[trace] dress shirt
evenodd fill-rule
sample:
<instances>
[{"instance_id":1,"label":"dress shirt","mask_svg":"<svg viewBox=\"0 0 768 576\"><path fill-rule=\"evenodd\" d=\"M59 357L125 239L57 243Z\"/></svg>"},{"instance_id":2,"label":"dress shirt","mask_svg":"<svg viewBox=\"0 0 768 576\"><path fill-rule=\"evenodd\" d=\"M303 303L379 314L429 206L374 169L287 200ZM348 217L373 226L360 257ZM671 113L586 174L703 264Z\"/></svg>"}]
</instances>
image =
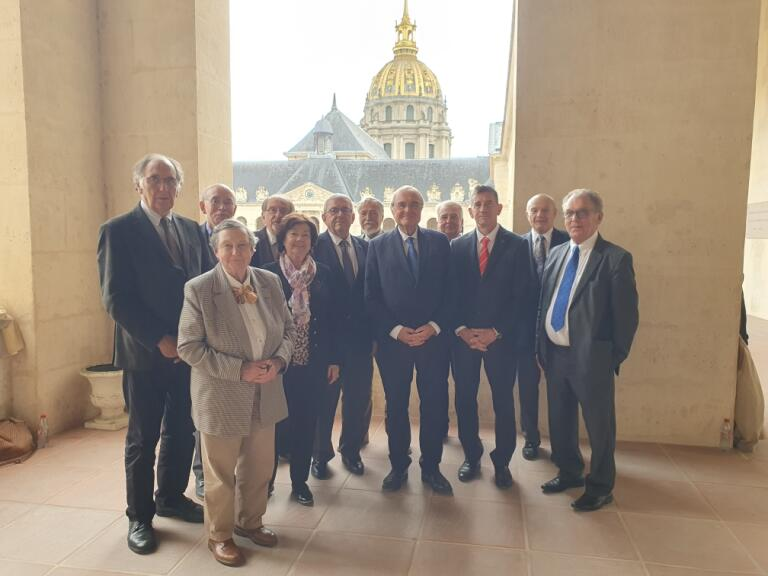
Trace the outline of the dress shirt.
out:
<instances>
[{"instance_id":1,"label":"dress shirt","mask_svg":"<svg viewBox=\"0 0 768 576\"><path fill-rule=\"evenodd\" d=\"M348 252L353 266L353 270L356 278L358 272L358 266L355 247L352 242L351 236L347 236L346 240L348 244ZM329 230L328 233L332 240L338 258L343 268L342 250L339 244L344 240L336 235Z\"/></svg>"},{"instance_id":2,"label":"dress shirt","mask_svg":"<svg viewBox=\"0 0 768 576\"><path fill-rule=\"evenodd\" d=\"M161 219L166 218L171 225L170 227L174 232L176 234L173 218L173 212L171 211L164 217L161 216L154 211L145 203L142 197L140 204L142 209L151 222L161 238L165 238L161 224ZM177 235L177 242L178 240L178 233Z\"/></svg>"},{"instance_id":3,"label":"dress shirt","mask_svg":"<svg viewBox=\"0 0 768 576\"><path fill-rule=\"evenodd\" d=\"M567 267L567 263L571 256L572 251L576 244L572 241L569 242L569 248L565 263L560 271L557 284L554 291L552 299L549 305L546 317L545 326L547 335L552 342L559 346L570 346L569 331L569 322L568 313L575 290L578 286L591 254L597 239L598 234L597 231L591 237L579 245L579 260L576 275L568 299L568 306L566 310L565 323L561 330L555 331L551 324L553 310L564 272Z\"/></svg>"},{"instance_id":4,"label":"dress shirt","mask_svg":"<svg viewBox=\"0 0 768 576\"><path fill-rule=\"evenodd\" d=\"M407 240L409 237L413 237L413 244L417 254L419 254L418 231L418 226L415 233L411 236L407 234L398 226L398 232L402 240L402 245L404 253L407 254ZM396 340L403 326L401 325L396 325L390 332L391 337ZM435 331L436 335L440 334L441 330L440 326L434 321L427 322L432 326Z\"/></svg>"},{"instance_id":5,"label":"dress shirt","mask_svg":"<svg viewBox=\"0 0 768 576\"><path fill-rule=\"evenodd\" d=\"M382 230L379 230L379 231L370 236L368 236L364 231L361 235L361 239L366 240L364 241L369 241L381 234Z\"/></svg>"},{"instance_id":6,"label":"dress shirt","mask_svg":"<svg viewBox=\"0 0 768 576\"><path fill-rule=\"evenodd\" d=\"M535 252L536 243L539 236L545 237L546 241L546 251L545 256L548 256L552 246L552 236L554 227L550 229L547 233L541 234L537 233L535 230L531 229L531 233L532 249Z\"/></svg>"},{"instance_id":7,"label":"dress shirt","mask_svg":"<svg viewBox=\"0 0 768 576\"><path fill-rule=\"evenodd\" d=\"M482 246L482 240L484 237L488 237L488 252L489 258L492 251L499 228L499 223L487 235L483 235L478 229L475 228L478 259L481 252ZM467 328L464 324L455 329L455 334L458 335L463 330ZM499 333L494 329L497 335Z\"/></svg>"}]
</instances>

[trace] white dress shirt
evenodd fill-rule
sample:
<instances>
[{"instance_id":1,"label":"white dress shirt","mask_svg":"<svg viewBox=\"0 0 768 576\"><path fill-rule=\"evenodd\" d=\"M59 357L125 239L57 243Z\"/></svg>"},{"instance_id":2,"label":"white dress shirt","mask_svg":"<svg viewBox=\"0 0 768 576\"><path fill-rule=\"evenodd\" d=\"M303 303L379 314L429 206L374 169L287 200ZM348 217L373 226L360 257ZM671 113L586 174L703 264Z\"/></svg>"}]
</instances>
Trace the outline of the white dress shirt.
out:
<instances>
[{"instance_id":1,"label":"white dress shirt","mask_svg":"<svg viewBox=\"0 0 768 576\"><path fill-rule=\"evenodd\" d=\"M553 227L547 233L541 234L537 233L534 229L531 229L532 250L535 256L536 244L538 237L542 237L546 239L546 245L545 257L548 256L552 246L552 241Z\"/></svg>"},{"instance_id":2,"label":"white dress shirt","mask_svg":"<svg viewBox=\"0 0 768 576\"><path fill-rule=\"evenodd\" d=\"M598 233L597 230L591 237L579 245L579 260L576 275L570 291L565 317L565 324L559 331L555 331L551 324L553 309L564 273L573 250L576 245L572 240L569 243L569 248L565 263L560 271L558 281L548 308L545 323L545 329L550 341L559 346L570 346L569 331L569 320L568 313L575 290L578 286L591 254L597 239Z\"/></svg>"},{"instance_id":3,"label":"white dress shirt","mask_svg":"<svg viewBox=\"0 0 768 576\"><path fill-rule=\"evenodd\" d=\"M346 240L348 244L348 251L352 264L355 277L357 277L358 271L358 266L355 248L352 242L351 236L347 236ZM344 240L334 234L329 230L328 232L334 246L338 258L343 268L342 250L339 244Z\"/></svg>"}]
</instances>

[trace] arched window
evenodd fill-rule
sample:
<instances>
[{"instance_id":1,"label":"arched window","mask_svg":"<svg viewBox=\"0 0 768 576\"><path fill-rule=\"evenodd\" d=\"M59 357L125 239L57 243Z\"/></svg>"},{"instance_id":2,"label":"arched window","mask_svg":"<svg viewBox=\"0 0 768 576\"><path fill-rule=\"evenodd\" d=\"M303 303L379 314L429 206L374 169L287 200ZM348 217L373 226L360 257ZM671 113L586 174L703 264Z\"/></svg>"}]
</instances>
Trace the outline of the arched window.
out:
<instances>
[{"instance_id":1,"label":"arched window","mask_svg":"<svg viewBox=\"0 0 768 576\"><path fill-rule=\"evenodd\" d=\"M433 144L429 144L429 158L431 159L435 157L435 145Z\"/></svg>"},{"instance_id":2,"label":"arched window","mask_svg":"<svg viewBox=\"0 0 768 576\"><path fill-rule=\"evenodd\" d=\"M413 143L406 143L405 146L405 158L408 159L415 159L415 144Z\"/></svg>"},{"instance_id":3,"label":"arched window","mask_svg":"<svg viewBox=\"0 0 768 576\"><path fill-rule=\"evenodd\" d=\"M412 105L408 105L406 109L406 121L413 121L414 119L414 109Z\"/></svg>"},{"instance_id":4,"label":"arched window","mask_svg":"<svg viewBox=\"0 0 768 576\"><path fill-rule=\"evenodd\" d=\"M384 143L384 149L387 155L391 158L392 156L392 144L390 143Z\"/></svg>"},{"instance_id":5,"label":"arched window","mask_svg":"<svg viewBox=\"0 0 768 576\"><path fill-rule=\"evenodd\" d=\"M427 119L430 123L431 122L433 121L433 108L431 107L429 107L427 111Z\"/></svg>"},{"instance_id":6,"label":"arched window","mask_svg":"<svg viewBox=\"0 0 768 576\"><path fill-rule=\"evenodd\" d=\"M390 106L386 106L385 111L385 121L388 122L392 122L392 107Z\"/></svg>"}]
</instances>

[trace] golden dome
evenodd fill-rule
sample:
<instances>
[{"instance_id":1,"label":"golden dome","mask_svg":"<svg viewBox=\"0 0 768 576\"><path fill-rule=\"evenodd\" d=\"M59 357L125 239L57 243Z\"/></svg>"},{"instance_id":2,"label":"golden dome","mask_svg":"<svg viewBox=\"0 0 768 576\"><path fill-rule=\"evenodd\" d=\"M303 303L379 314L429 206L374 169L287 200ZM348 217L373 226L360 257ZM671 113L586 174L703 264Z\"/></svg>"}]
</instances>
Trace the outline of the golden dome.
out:
<instances>
[{"instance_id":1,"label":"golden dome","mask_svg":"<svg viewBox=\"0 0 768 576\"><path fill-rule=\"evenodd\" d=\"M427 66L416 58L418 50L412 34L417 25L409 19L407 0L405 0L403 17L400 23L396 25L397 41L393 49L395 56L393 60L384 65L372 80L367 97L368 101L382 98L399 97L424 97L442 100L442 91L436 76Z\"/></svg>"}]
</instances>

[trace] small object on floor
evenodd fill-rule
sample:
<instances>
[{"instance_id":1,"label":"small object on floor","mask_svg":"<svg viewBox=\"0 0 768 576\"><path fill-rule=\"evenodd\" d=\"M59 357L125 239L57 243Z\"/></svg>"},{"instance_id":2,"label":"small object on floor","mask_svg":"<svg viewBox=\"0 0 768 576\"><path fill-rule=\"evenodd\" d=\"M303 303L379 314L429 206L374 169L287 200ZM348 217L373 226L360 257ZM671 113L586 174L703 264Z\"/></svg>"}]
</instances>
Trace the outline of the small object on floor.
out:
<instances>
[{"instance_id":1,"label":"small object on floor","mask_svg":"<svg viewBox=\"0 0 768 576\"><path fill-rule=\"evenodd\" d=\"M507 489L513 486L513 481L511 473L507 466L496 466L495 469L494 481L496 486L500 489Z\"/></svg>"},{"instance_id":2,"label":"small object on floor","mask_svg":"<svg viewBox=\"0 0 768 576\"><path fill-rule=\"evenodd\" d=\"M602 495L597 496L585 493L576 500L570 504L572 508L577 511L595 511L613 502L613 498L612 494Z\"/></svg>"},{"instance_id":3,"label":"small object on floor","mask_svg":"<svg viewBox=\"0 0 768 576\"><path fill-rule=\"evenodd\" d=\"M570 478L559 475L542 485L541 486L542 491L547 494L562 492L570 488L584 486L584 478L580 476L575 478Z\"/></svg>"},{"instance_id":4,"label":"small object on floor","mask_svg":"<svg viewBox=\"0 0 768 576\"><path fill-rule=\"evenodd\" d=\"M323 480L329 478L328 463L324 461L320 461L313 459L311 466L311 473L315 478Z\"/></svg>"},{"instance_id":5,"label":"small object on floor","mask_svg":"<svg viewBox=\"0 0 768 576\"><path fill-rule=\"evenodd\" d=\"M312 492L306 484L304 484L300 486L294 486L291 493L292 498L296 500L300 504L304 506L314 506L314 500Z\"/></svg>"},{"instance_id":6,"label":"small object on floor","mask_svg":"<svg viewBox=\"0 0 768 576\"><path fill-rule=\"evenodd\" d=\"M129 549L135 553L143 555L149 554L153 552L157 549L157 543L153 527L151 522L145 522L130 520L127 541Z\"/></svg>"},{"instance_id":7,"label":"small object on floor","mask_svg":"<svg viewBox=\"0 0 768 576\"><path fill-rule=\"evenodd\" d=\"M269 547L273 547L277 545L278 541L277 535L271 530L264 526L251 530L247 530L238 526L234 526L234 533L239 536L250 539L254 543L260 546Z\"/></svg>"},{"instance_id":8,"label":"small object on floor","mask_svg":"<svg viewBox=\"0 0 768 576\"><path fill-rule=\"evenodd\" d=\"M527 460L532 461L538 459L539 455L539 446L530 442L526 441L522 451L523 458Z\"/></svg>"},{"instance_id":9,"label":"small object on floor","mask_svg":"<svg viewBox=\"0 0 768 576\"><path fill-rule=\"evenodd\" d=\"M353 474L359 476L364 474L364 465L362 461L359 456L356 459L352 458L348 458L342 455L342 462L346 469Z\"/></svg>"},{"instance_id":10,"label":"small object on floor","mask_svg":"<svg viewBox=\"0 0 768 576\"><path fill-rule=\"evenodd\" d=\"M180 499L175 505L157 505L156 510L157 515L163 517L168 517L177 518L189 523L203 523L204 519L203 507L182 495Z\"/></svg>"},{"instance_id":11,"label":"small object on floor","mask_svg":"<svg viewBox=\"0 0 768 576\"><path fill-rule=\"evenodd\" d=\"M430 487L435 493L443 495L452 495L453 493L451 484L443 475L439 470L435 470L428 472L422 471L422 481Z\"/></svg>"},{"instance_id":12,"label":"small object on floor","mask_svg":"<svg viewBox=\"0 0 768 576\"><path fill-rule=\"evenodd\" d=\"M398 470L393 468L390 472L384 479L382 485L382 490L390 492L398 491L407 480L408 476L407 469L403 470Z\"/></svg>"},{"instance_id":13,"label":"small object on floor","mask_svg":"<svg viewBox=\"0 0 768 576\"><path fill-rule=\"evenodd\" d=\"M479 475L481 466L479 462L472 462L465 460L459 468L458 471L458 479L462 482L468 482L474 479Z\"/></svg>"},{"instance_id":14,"label":"small object on floor","mask_svg":"<svg viewBox=\"0 0 768 576\"><path fill-rule=\"evenodd\" d=\"M234 567L242 566L245 562L245 558L241 551L231 538L222 542L218 542L213 540L208 539L208 547L215 559L220 563L227 566Z\"/></svg>"}]
</instances>

